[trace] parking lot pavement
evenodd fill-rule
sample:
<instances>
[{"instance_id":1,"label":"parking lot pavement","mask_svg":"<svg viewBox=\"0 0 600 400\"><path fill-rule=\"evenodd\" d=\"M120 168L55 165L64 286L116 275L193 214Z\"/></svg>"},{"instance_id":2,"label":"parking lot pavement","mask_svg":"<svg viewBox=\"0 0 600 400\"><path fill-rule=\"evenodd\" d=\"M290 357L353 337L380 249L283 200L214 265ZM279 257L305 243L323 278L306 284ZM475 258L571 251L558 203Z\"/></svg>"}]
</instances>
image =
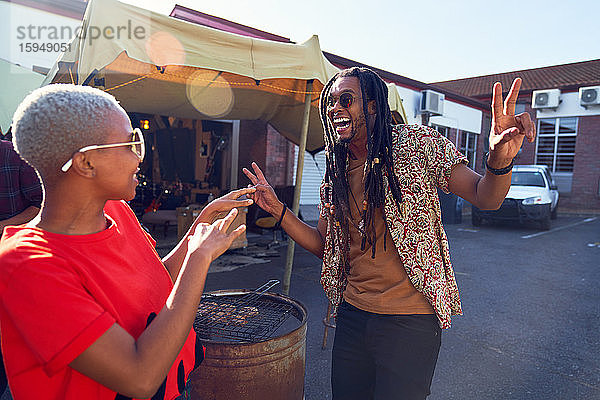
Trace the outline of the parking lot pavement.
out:
<instances>
[{"instance_id":1,"label":"parking lot pavement","mask_svg":"<svg viewBox=\"0 0 600 400\"><path fill-rule=\"evenodd\" d=\"M560 215L550 230L541 235L535 226L507 224L486 225L475 228L469 222L445 226L450 242L452 258L463 304L464 316L453 317L453 327L443 333L441 350L429 400L506 399L600 399L600 340L597 334L600 329L600 270L598 262L600 258L600 219L593 216ZM327 348L321 349L324 328L322 321L328 304L319 283L321 261L296 245L290 295L304 304L309 312L306 358L305 395L307 400L331 399L329 380L332 342L334 333L330 331ZM277 248L280 256L270 257L268 263L247 265L231 271L208 274L206 291L229 288L255 288L270 279L282 279L284 267L286 246ZM253 238L249 241L266 244L272 239L270 234Z\"/></svg>"},{"instance_id":2,"label":"parking lot pavement","mask_svg":"<svg viewBox=\"0 0 600 400\"><path fill-rule=\"evenodd\" d=\"M542 233L534 226L509 224L485 225L475 228L467 220L461 224L445 226L450 243L452 259L461 295L464 315L453 317L453 327L443 333L438 365L434 376L430 400L495 400L600 399L600 266L600 217L591 215L561 215L552 223L552 230ZM329 379L330 375L331 349L334 333L331 329L326 349L321 349L324 327L322 321L327 308L327 301L319 282L321 261L296 245L290 296L304 304L309 312L306 348L305 399L310 400L331 399ZM248 239L253 249L227 253L237 263L233 269L223 264L208 275L204 291L258 287L270 279L282 279L285 266L286 246L266 248L273 238L270 232L263 235L249 234ZM165 254L175 242L172 236L163 239L159 234L159 251ZM239 254L267 262L240 262ZM281 292L281 284L272 291Z\"/></svg>"},{"instance_id":3,"label":"parking lot pavement","mask_svg":"<svg viewBox=\"0 0 600 400\"><path fill-rule=\"evenodd\" d=\"M557 231L564 230L579 225L593 222L600 218L600 213L596 214L561 214L556 220L552 220L550 230L540 230L536 222L531 221L522 223L502 221L488 222L483 222L481 226L476 227L469 224L468 221L463 224L459 224L458 231L473 232L500 232L506 230L515 233L521 233L521 238L525 239L552 234ZM445 225L447 231L456 225Z\"/></svg>"},{"instance_id":4,"label":"parking lot pavement","mask_svg":"<svg viewBox=\"0 0 600 400\"><path fill-rule=\"evenodd\" d=\"M541 235L535 226L507 224L488 224L475 228L469 222L445 226L449 238L453 263L462 299L464 315L453 318L453 327L444 332L439 359L429 400L528 399L600 399L600 291L600 267L600 219L594 216L560 215L550 230ZM306 355L305 396L307 400L331 399L329 380L332 344L334 332L330 331L326 350L321 349L324 327L322 321L328 304L319 282L321 261L296 245L290 296L304 304L309 312ZM285 261L286 246L273 249L279 255L267 257L270 262L246 265L229 271L209 273L205 291L238 288L255 288L271 279L282 279ZM269 233L261 236L249 237L249 242L264 246L273 239ZM281 285L273 290L281 292Z\"/></svg>"},{"instance_id":5,"label":"parking lot pavement","mask_svg":"<svg viewBox=\"0 0 600 400\"><path fill-rule=\"evenodd\" d=\"M446 226L450 242L452 257L463 304L464 316L454 318L452 328L445 333L430 398L434 400L459 399L600 399L600 340L597 334L600 328L600 245L600 219L594 216L559 215L551 230L543 232L526 225L505 224L487 225L475 228L468 224Z\"/></svg>"}]
</instances>

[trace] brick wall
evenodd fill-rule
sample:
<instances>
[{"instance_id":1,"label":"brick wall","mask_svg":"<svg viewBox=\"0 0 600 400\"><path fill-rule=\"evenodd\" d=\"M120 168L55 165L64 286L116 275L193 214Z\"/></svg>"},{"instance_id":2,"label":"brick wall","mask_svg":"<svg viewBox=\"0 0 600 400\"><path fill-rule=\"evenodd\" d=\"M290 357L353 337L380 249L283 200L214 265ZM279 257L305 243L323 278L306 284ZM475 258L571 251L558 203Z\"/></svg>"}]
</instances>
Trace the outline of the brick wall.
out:
<instances>
[{"instance_id":1,"label":"brick wall","mask_svg":"<svg viewBox=\"0 0 600 400\"><path fill-rule=\"evenodd\" d=\"M251 164L254 160L266 175L266 169L267 139L267 123L262 121L252 120L241 120L240 125L239 152L239 158L238 187L246 187L250 182L246 175L240 170L244 167L252 171ZM265 176L269 179L269 175Z\"/></svg>"},{"instance_id":2,"label":"brick wall","mask_svg":"<svg viewBox=\"0 0 600 400\"><path fill-rule=\"evenodd\" d=\"M239 169L238 178L238 187L246 187L250 182L241 169L245 167L252 170L251 163L256 162L259 166L272 186L287 186L292 185L293 181L294 151L294 145L267 123L262 121L246 120L242 120L240 126Z\"/></svg>"},{"instance_id":3,"label":"brick wall","mask_svg":"<svg viewBox=\"0 0 600 400\"><path fill-rule=\"evenodd\" d=\"M485 173L482 159L485 152L487 152L489 148L489 134L491 126L491 112L484 113L482 119L482 124L481 135L479 136L478 143L476 171L481 174ZM535 158L535 142L531 143L524 141L521 152L517 154L514 161L516 165L534 164ZM533 121L534 125L537 129L536 111L531 108L531 97L529 94L524 96L520 96L518 102L524 106L524 112L528 112ZM482 98L477 99L483 102L487 102L491 104L491 98Z\"/></svg>"},{"instance_id":4,"label":"brick wall","mask_svg":"<svg viewBox=\"0 0 600 400\"><path fill-rule=\"evenodd\" d=\"M599 194L600 174L600 116L593 116L589 117L579 117L575 154L575 159L573 175L572 188L570 195L561 197L561 205L584 209L591 209L600 210L600 198Z\"/></svg>"},{"instance_id":5,"label":"brick wall","mask_svg":"<svg viewBox=\"0 0 600 400\"><path fill-rule=\"evenodd\" d=\"M289 141L270 125L267 125L267 131L266 135L267 139L266 158L266 175L270 183L273 187L278 186L286 186L292 184L293 163L293 144Z\"/></svg>"},{"instance_id":6,"label":"brick wall","mask_svg":"<svg viewBox=\"0 0 600 400\"><path fill-rule=\"evenodd\" d=\"M485 175L485 169L483 163L483 157L485 153L489 151L489 134L491 126L491 115L484 112L482 116L482 121L481 132L477 140L477 147L475 165L474 170L481 175Z\"/></svg>"},{"instance_id":7,"label":"brick wall","mask_svg":"<svg viewBox=\"0 0 600 400\"><path fill-rule=\"evenodd\" d=\"M515 164L521 164L519 165L530 164L535 164L535 154L536 142L530 143L525 139L523 143L522 150L515 158ZM532 119L535 126L537 130L536 110L531 108L531 100L532 99L528 98L525 104L525 112L528 112Z\"/></svg>"}]
</instances>

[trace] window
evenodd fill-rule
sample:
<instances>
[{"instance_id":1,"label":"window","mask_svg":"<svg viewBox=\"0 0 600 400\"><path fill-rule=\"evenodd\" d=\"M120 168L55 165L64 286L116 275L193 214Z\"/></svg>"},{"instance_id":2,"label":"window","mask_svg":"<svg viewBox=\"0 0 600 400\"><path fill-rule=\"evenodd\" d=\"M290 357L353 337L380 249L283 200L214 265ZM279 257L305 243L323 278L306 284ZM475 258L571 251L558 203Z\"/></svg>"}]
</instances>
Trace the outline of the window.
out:
<instances>
[{"instance_id":1,"label":"window","mask_svg":"<svg viewBox=\"0 0 600 400\"><path fill-rule=\"evenodd\" d=\"M530 186L545 187L546 185L543 177L541 173L537 172L526 172L516 171L512 173L511 181L511 185L520 186Z\"/></svg>"},{"instance_id":2,"label":"window","mask_svg":"<svg viewBox=\"0 0 600 400\"><path fill-rule=\"evenodd\" d=\"M447 138L448 138L450 128L444 126L433 124L430 126L437 131L443 136Z\"/></svg>"},{"instance_id":3,"label":"window","mask_svg":"<svg viewBox=\"0 0 600 400\"><path fill-rule=\"evenodd\" d=\"M536 164L548 165L552 172L573 172L578 118L574 117L569 118L563 118L541 119L538 122L538 135L536 149Z\"/></svg>"},{"instance_id":4,"label":"window","mask_svg":"<svg viewBox=\"0 0 600 400\"><path fill-rule=\"evenodd\" d=\"M478 135L472 132L464 131L460 131L459 133L458 148L467 158L469 162L469 167L474 168L475 166L476 151L477 145L477 137Z\"/></svg>"}]
</instances>

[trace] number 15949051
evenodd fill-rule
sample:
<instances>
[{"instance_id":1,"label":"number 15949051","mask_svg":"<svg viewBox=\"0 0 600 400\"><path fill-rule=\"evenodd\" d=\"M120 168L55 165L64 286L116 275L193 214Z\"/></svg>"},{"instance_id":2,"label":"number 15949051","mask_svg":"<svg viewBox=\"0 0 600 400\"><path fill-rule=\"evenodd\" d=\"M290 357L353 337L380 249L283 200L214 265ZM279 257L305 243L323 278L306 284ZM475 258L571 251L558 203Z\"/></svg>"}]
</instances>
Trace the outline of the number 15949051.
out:
<instances>
[{"instance_id":1,"label":"number 15949051","mask_svg":"<svg viewBox=\"0 0 600 400\"><path fill-rule=\"evenodd\" d=\"M61 52L70 51L71 47L71 43L51 42L38 43L36 42L27 42L25 43L19 43L19 48L21 52L31 53L32 52Z\"/></svg>"}]
</instances>

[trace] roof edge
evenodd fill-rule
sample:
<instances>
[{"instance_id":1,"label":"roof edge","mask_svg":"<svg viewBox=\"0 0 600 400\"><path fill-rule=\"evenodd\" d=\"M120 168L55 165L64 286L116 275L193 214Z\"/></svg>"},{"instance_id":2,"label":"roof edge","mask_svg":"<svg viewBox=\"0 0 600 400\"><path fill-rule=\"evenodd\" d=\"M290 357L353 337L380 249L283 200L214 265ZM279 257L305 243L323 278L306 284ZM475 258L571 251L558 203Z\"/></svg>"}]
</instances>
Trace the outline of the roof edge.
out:
<instances>
[{"instance_id":1,"label":"roof edge","mask_svg":"<svg viewBox=\"0 0 600 400\"><path fill-rule=\"evenodd\" d=\"M208 14L183 6L176 4L171 12L169 16L179 19L198 24L213 27L202 22L208 21L227 26L231 28L236 28L248 34L248 35L273 41L288 43L292 43L292 41L288 38L274 34L241 24L219 17ZM190 18L190 14L197 18L198 19ZM222 30L227 31L226 29L216 28Z\"/></svg>"},{"instance_id":2,"label":"roof edge","mask_svg":"<svg viewBox=\"0 0 600 400\"><path fill-rule=\"evenodd\" d=\"M466 81L479 78L484 78L493 77L501 75L520 74L524 72L536 71L548 69L553 68L566 67L571 66L577 64L583 64L595 62L599 62L600 59L594 59L590 60L580 61L562 64L550 65L542 67L531 68L513 71L500 72L496 73L482 75L464 78L453 79L451 80L431 82L432 85L439 84L452 83L457 82Z\"/></svg>"},{"instance_id":3,"label":"roof edge","mask_svg":"<svg viewBox=\"0 0 600 400\"><path fill-rule=\"evenodd\" d=\"M73 19L82 20L87 4L87 0L69 0L71 1L63 0L0 0L5 2L12 3L31 8L34 8L39 10L56 14Z\"/></svg>"},{"instance_id":4,"label":"roof edge","mask_svg":"<svg viewBox=\"0 0 600 400\"><path fill-rule=\"evenodd\" d=\"M327 52L323 51L324 55L331 63L348 67L356 66L368 68L376 72L383 78L398 84L420 90L430 89L442 93L448 98L452 99L469 106L486 111L490 108L489 104L481 102L476 99L462 95L444 88L412 79L384 70L346 58Z\"/></svg>"}]
</instances>

